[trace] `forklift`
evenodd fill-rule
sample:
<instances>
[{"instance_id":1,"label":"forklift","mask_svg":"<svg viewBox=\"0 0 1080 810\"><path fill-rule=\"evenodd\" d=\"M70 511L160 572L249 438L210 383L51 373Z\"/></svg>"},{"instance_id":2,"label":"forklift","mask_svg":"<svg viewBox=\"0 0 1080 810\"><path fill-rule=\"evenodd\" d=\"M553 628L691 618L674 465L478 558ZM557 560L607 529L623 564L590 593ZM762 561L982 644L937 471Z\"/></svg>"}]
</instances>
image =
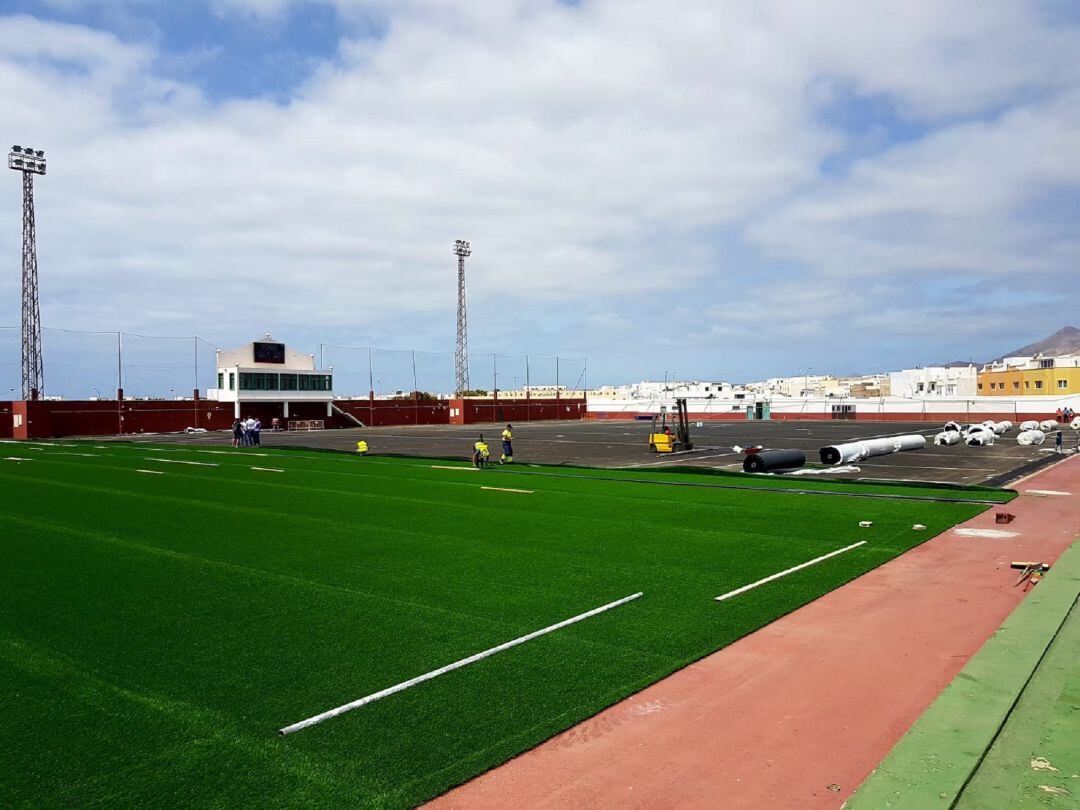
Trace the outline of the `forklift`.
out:
<instances>
[{"instance_id":1,"label":"forklift","mask_svg":"<svg viewBox=\"0 0 1080 810\"><path fill-rule=\"evenodd\" d=\"M690 439L689 422L686 402L686 398L680 398L676 401L675 429L674 434L668 425L666 408L662 408L660 414L654 415L649 436L649 451L655 453L668 453L693 450L693 445Z\"/></svg>"}]
</instances>

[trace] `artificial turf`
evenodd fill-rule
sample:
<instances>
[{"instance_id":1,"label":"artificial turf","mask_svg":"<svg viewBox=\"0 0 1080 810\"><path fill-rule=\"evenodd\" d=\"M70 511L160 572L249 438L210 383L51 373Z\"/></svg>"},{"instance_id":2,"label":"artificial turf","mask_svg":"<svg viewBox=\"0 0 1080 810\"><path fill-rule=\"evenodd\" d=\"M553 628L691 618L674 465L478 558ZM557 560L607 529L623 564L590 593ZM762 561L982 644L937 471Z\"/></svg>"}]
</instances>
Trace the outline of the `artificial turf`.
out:
<instances>
[{"instance_id":1,"label":"artificial turf","mask_svg":"<svg viewBox=\"0 0 1080 810\"><path fill-rule=\"evenodd\" d=\"M987 508L974 503L868 498L676 485L702 476L545 468L437 469L431 461L353 457L282 450L219 450L147 445L0 444L0 588L0 780L7 804L413 805L477 774ZM642 598L296 734L279 738L276 729L638 591ZM866 545L718 604L713 597L860 540ZM480 486L533 490L528 495ZM876 492L849 483L847 492Z\"/></svg>"}]
</instances>

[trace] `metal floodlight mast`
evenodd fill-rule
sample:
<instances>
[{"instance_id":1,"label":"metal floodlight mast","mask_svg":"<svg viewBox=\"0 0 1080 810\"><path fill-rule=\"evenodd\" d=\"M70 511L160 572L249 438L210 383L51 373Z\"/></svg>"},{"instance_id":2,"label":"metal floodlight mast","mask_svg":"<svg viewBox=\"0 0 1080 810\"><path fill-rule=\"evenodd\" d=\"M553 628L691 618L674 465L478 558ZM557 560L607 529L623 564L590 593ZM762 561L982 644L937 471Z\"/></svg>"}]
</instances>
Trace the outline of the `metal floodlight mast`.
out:
<instances>
[{"instance_id":1,"label":"metal floodlight mast","mask_svg":"<svg viewBox=\"0 0 1080 810\"><path fill-rule=\"evenodd\" d=\"M453 252L458 258L458 286L457 327L455 357L455 381L456 391L459 395L470 388L469 383L468 355L467 346L467 324L465 282L465 258L471 255L471 247L469 242L461 239L454 241Z\"/></svg>"},{"instance_id":2,"label":"metal floodlight mast","mask_svg":"<svg viewBox=\"0 0 1080 810\"><path fill-rule=\"evenodd\" d=\"M23 174L22 264L22 299L21 328L22 346L21 369L22 396L24 400L34 400L43 394L43 371L41 325L38 284L38 267L36 251L36 233L33 191L33 174L46 175L45 151L14 145L8 155L8 167Z\"/></svg>"}]
</instances>

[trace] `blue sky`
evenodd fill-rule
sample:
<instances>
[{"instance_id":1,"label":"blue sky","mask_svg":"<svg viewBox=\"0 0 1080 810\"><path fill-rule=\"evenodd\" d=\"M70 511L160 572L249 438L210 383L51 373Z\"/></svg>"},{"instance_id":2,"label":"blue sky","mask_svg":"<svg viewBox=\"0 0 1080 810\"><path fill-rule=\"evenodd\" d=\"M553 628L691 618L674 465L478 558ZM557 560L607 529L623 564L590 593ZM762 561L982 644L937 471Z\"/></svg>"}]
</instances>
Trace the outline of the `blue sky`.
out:
<instances>
[{"instance_id":1,"label":"blue sky","mask_svg":"<svg viewBox=\"0 0 1080 810\"><path fill-rule=\"evenodd\" d=\"M0 11L0 78L9 140L47 148L51 173L37 185L42 302L45 327L201 337L225 347L269 331L314 353L321 343L448 352L454 338L454 238L472 239L469 279L471 348L478 353L589 358L589 382L622 382L664 375L744 380L814 369L847 373L996 355L1078 320L1076 212L1080 209L1080 17L1073 3L915 1L890 9L841 0L794 6L779 2L685 2L677 16L636 0L441 2L434 0L232 0L174 3L151 0L8 0ZM1 300L18 302L18 186L12 181L0 199L12 227L0 230L0 250L13 272L0 274ZM57 339L48 378L65 391L82 384ZM0 383L9 388L18 365L0 359ZM98 349L99 377L107 376L109 352ZM175 388L189 386L180 353ZM10 357L10 331L0 330L0 350ZM18 324L14 302L0 325Z\"/></svg>"}]
</instances>

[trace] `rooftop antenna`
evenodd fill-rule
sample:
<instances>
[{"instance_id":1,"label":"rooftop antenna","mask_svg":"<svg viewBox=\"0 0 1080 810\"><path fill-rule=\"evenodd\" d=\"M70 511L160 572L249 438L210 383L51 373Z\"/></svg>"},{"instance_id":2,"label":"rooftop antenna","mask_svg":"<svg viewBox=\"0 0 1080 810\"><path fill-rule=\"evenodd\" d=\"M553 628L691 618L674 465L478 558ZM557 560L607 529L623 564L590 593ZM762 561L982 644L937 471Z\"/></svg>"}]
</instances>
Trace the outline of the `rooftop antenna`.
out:
<instances>
[{"instance_id":1,"label":"rooftop antenna","mask_svg":"<svg viewBox=\"0 0 1080 810\"><path fill-rule=\"evenodd\" d=\"M21 365L22 399L27 400L36 400L43 394L43 371L41 325L38 286L38 266L36 250L36 233L33 192L33 174L46 175L45 151L14 145L8 155L8 168L21 172L23 177L22 256Z\"/></svg>"},{"instance_id":2,"label":"rooftop antenna","mask_svg":"<svg viewBox=\"0 0 1080 810\"><path fill-rule=\"evenodd\" d=\"M459 239L454 241L453 252L458 258L458 292L456 346L455 351L455 380L456 392L460 395L469 389L469 379L467 341L467 324L465 282L465 258L471 255L471 247L468 241Z\"/></svg>"}]
</instances>

